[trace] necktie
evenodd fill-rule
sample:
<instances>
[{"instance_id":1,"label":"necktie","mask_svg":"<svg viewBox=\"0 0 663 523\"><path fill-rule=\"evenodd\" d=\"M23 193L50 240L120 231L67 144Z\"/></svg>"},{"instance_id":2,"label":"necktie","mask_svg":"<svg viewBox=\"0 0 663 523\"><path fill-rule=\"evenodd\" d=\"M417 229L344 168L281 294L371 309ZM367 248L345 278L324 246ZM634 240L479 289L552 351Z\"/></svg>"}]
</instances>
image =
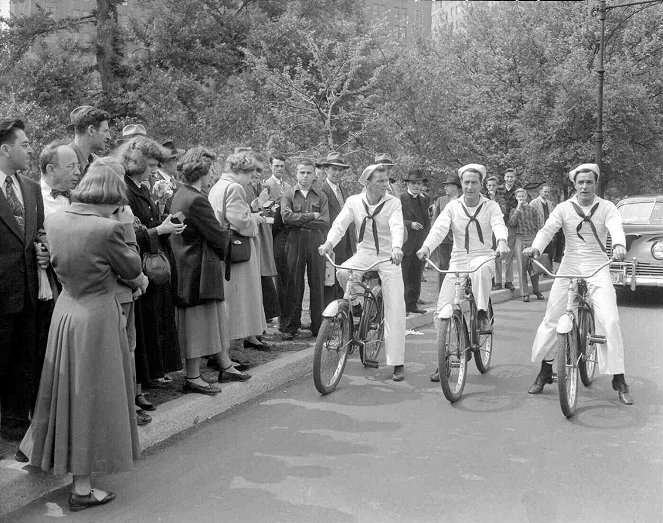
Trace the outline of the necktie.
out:
<instances>
[{"instance_id":1,"label":"necktie","mask_svg":"<svg viewBox=\"0 0 663 523\"><path fill-rule=\"evenodd\" d=\"M461 203L463 210L469 219L465 231L465 248L467 253L469 254L469 230L471 223L475 222L478 236L480 242L484 243L482 231L481 226L476 217L477 217L482 208L483 203L479 205L474 215L471 215L464 205Z\"/></svg>"},{"instance_id":2,"label":"necktie","mask_svg":"<svg viewBox=\"0 0 663 523\"><path fill-rule=\"evenodd\" d=\"M66 190L67 191L61 191L53 189L51 192L51 196L56 199L57 199L58 196L62 196L69 200L70 191Z\"/></svg>"},{"instance_id":3,"label":"necktie","mask_svg":"<svg viewBox=\"0 0 663 523\"><path fill-rule=\"evenodd\" d=\"M544 223L546 222L548 218L550 213L549 212L549 208L548 204L544 199L543 201L543 205Z\"/></svg>"},{"instance_id":4,"label":"necktie","mask_svg":"<svg viewBox=\"0 0 663 523\"><path fill-rule=\"evenodd\" d=\"M341 189L339 185L337 185L335 193L336 193L336 196L341 206L345 205L344 204L344 198L343 198Z\"/></svg>"},{"instance_id":5,"label":"necktie","mask_svg":"<svg viewBox=\"0 0 663 523\"><path fill-rule=\"evenodd\" d=\"M25 217L24 207L19 200L14 189L14 183L12 178L8 176L5 183L6 189L6 197L12 212L22 232L24 233Z\"/></svg>"},{"instance_id":6,"label":"necktie","mask_svg":"<svg viewBox=\"0 0 663 523\"><path fill-rule=\"evenodd\" d=\"M597 202L590 210L589 214L585 215L581 208L574 202L571 202L576 212L582 219L576 228L576 232L579 238L584 242L586 241L580 233L581 228L585 222L589 223L593 234L602 251L603 251L605 254L606 250L603 244L599 238L596 228L594 224L591 219L593 216L599 205Z\"/></svg>"},{"instance_id":7,"label":"necktie","mask_svg":"<svg viewBox=\"0 0 663 523\"><path fill-rule=\"evenodd\" d=\"M376 223L374 217L379 214L382 209L387 202L386 201L379 205L372 214L369 211L368 204L364 201L362 201L365 210L367 215L363 220L361 225L360 230L358 241L360 244L363 240L364 234L367 220L372 220L372 230L377 253L379 256L379 242Z\"/></svg>"}]
</instances>

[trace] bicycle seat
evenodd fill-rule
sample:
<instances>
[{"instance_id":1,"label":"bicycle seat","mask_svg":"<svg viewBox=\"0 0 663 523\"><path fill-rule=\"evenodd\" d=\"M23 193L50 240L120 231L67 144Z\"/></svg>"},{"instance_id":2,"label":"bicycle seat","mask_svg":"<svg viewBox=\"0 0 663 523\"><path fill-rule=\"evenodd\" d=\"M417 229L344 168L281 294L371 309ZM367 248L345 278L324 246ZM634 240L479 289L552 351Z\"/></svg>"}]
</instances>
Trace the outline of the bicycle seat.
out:
<instances>
[{"instance_id":1,"label":"bicycle seat","mask_svg":"<svg viewBox=\"0 0 663 523\"><path fill-rule=\"evenodd\" d=\"M371 281L369 280L376 279L381 285L381 282L378 271L371 270L371 271L364 272L362 276L362 282Z\"/></svg>"}]
</instances>

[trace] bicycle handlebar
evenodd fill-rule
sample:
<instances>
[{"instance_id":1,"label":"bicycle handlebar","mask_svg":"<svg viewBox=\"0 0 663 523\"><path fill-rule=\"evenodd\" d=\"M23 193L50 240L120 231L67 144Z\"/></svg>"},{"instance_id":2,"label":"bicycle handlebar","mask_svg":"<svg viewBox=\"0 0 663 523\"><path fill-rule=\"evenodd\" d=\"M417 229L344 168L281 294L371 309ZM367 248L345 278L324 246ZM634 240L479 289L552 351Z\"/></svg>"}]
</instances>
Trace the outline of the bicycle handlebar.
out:
<instances>
[{"instance_id":1,"label":"bicycle handlebar","mask_svg":"<svg viewBox=\"0 0 663 523\"><path fill-rule=\"evenodd\" d=\"M535 259L532 258L532 262L536 264L547 275L552 278L568 279L577 278L587 279L592 277L605 267L615 263L623 265L629 265L633 267L633 274L635 274L636 259L634 257L632 262L621 262L610 259L606 262L598 267L595 271L590 274L585 275L581 274L568 274L570 275L556 274L552 273L544 266Z\"/></svg>"},{"instance_id":2,"label":"bicycle handlebar","mask_svg":"<svg viewBox=\"0 0 663 523\"><path fill-rule=\"evenodd\" d=\"M366 268L356 268L345 266L335 264L329 255L329 254L325 253L326 258L332 266L338 269L343 269L353 271L365 272L371 270L378 265L387 262L392 262L391 258L380 260L377 261Z\"/></svg>"},{"instance_id":3,"label":"bicycle handlebar","mask_svg":"<svg viewBox=\"0 0 663 523\"><path fill-rule=\"evenodd\" d=\"M470 274L475 272L485 264L495 260L498 257L494 256L491 256L474 269L472 270L443 270L438 267L434 262L433 263L427 255L424 259L425 259L426 263L433 268L438 272L442 274L461 273L466 274Z\"/></svg>"}]
</instances>

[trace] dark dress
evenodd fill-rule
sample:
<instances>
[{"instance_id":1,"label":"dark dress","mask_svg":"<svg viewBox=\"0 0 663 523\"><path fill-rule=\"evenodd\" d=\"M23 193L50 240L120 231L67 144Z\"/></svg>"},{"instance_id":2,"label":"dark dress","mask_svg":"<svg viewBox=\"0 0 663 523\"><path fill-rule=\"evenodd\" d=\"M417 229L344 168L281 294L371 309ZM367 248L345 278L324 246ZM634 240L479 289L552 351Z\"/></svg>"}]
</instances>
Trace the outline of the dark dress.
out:
<instances>
[{"instance_id":1,"label":"dark dress","mask_svg":"<svg viewBox=\"0 0 663 523\"><path fill-rule=\"evenodd\" d=\"M137 383L148 385L165 374L182 368L170 282L160 286L150 282L146 293L135 302L136 342L136 352L135 350ZM144 186L138 187L132 179L125 176L129 205L140 224L135 226L136 238L142 255L150 250L150 236L157 236L156 228L163 220L155 203L151 198L149 189ZM160 248L172 259L168 236L158 236ZM175 270L175 264L171 262L171 271Z\"/></svg>"}]
</instances>

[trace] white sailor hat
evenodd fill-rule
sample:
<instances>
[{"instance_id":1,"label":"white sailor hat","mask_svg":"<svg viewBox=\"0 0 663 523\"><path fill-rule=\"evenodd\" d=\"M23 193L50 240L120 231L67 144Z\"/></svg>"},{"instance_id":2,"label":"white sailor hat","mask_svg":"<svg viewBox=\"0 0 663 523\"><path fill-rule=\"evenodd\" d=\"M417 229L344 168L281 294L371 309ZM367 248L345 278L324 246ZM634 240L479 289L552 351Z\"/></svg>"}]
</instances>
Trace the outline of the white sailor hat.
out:
<instances>
[{"instance_id":1,"label":"white sailor hat","mask_svg":"<svg viewBox=\"0 0 663 523\"><path fill-rule=\"evenodd\" d=\"M368 179L371 174L376 170L386 170L383 164L371 164L363 170L361 175L358 180L361 185L365 187Z\"/></svg>"},{"instance_id":2,"label":"white sailor hat","mask_svg":"<svg viewBox=\"0 0 663 523\"><path fill-rule=\"evenodd\" d=\"M582 164L577 167L569 172L569 178L574 184L577 174L585 172L593 172L596 176L597 182L600 177L600 170L598 165L593 163L589 163L585 164Z\"/></svg>"},{"instance_id":3,"label":"white sailor hat","mask_svg":"<svg viewBox=\"0 0 663 523\"><path fill-rule=\"evenodd\" d=\"M462 182L463 174L468 171L478 173L480 176L481 183L486 176L486 169L483 165L479 164L468 164L458 169L458 175Z\"/></svg>"}]
</instances>

